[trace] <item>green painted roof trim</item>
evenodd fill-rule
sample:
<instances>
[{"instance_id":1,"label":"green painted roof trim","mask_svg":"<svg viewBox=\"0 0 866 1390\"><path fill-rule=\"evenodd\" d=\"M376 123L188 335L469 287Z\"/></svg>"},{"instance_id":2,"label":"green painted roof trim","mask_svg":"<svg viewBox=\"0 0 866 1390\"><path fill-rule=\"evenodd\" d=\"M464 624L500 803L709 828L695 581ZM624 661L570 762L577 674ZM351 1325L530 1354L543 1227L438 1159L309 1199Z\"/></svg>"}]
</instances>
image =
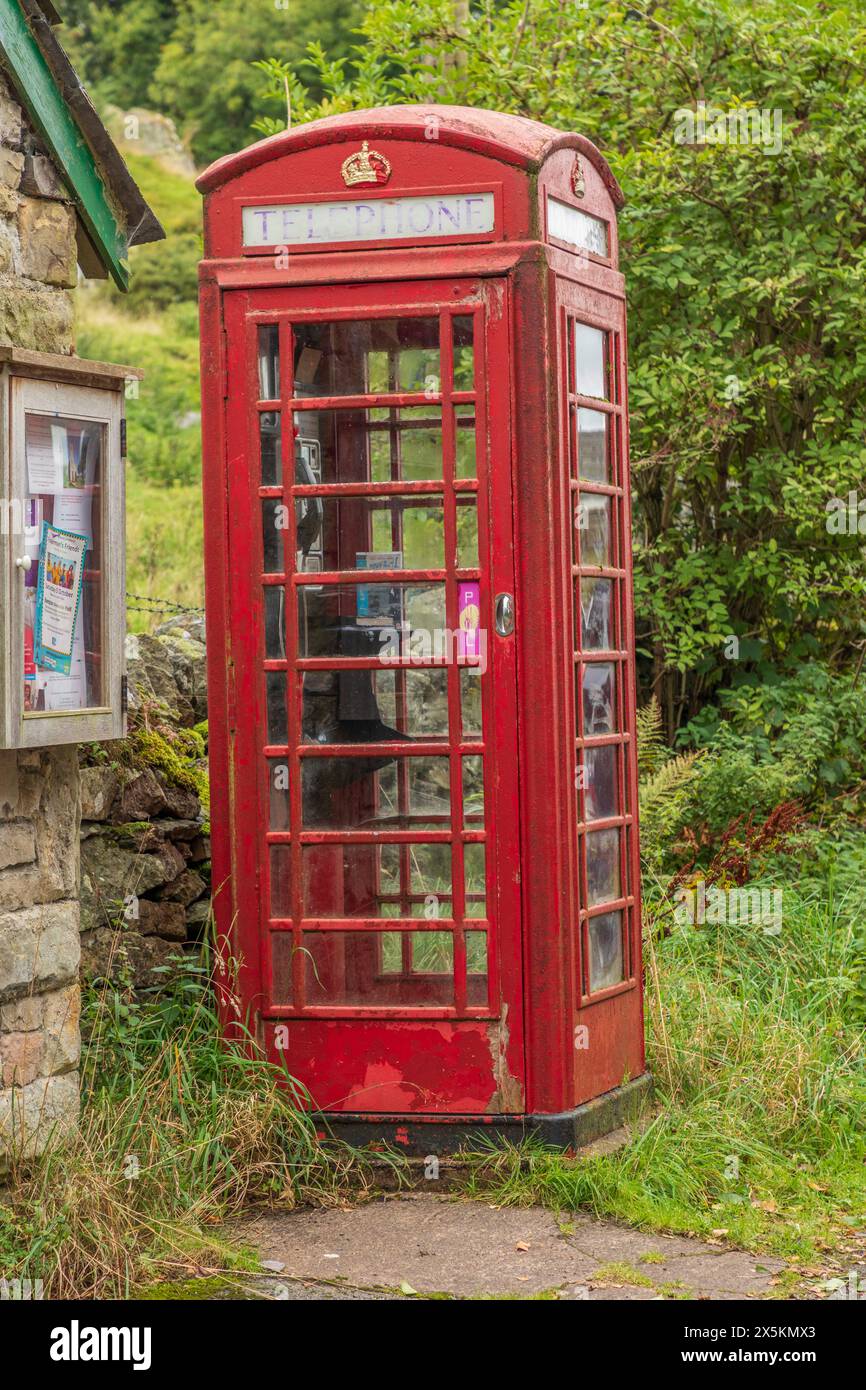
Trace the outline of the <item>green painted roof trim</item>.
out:
<instances>
[{"instance_id":1,"label":"green painted roof trim","mask_svg":"<svg viewBox=\"0 0 866 1390\"><path fill-rule=\"evenodd\" d=\"M108 199L92 153L54 80L45 58L16 0L0 0L0 43L18 98L67 182L81 218L103 263L117 285L124 290L128 287L127 238Z\"/></svg>"}]
</instances>

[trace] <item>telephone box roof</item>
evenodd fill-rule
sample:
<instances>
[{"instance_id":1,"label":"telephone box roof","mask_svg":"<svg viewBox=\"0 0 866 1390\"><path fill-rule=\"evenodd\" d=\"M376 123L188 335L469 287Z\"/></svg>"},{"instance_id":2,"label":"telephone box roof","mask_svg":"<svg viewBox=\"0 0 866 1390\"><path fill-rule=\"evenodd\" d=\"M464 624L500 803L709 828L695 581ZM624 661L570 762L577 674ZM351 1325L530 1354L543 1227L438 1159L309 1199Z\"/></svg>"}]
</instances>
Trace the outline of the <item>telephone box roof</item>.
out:
<instances>
[{"instance_id":1,"label":"telephone box roof","mask_svg":"<svg viewBox=\"0 0 866 1390\"><path fill-rule=\"evenodd\" d=\"M440 143L476 152L533 172L559 149L575 149L597 169L616 207L621 207L625 198L604 157L587 138L575 132L565 132L524 117L476 108L429 104L367 109L326 117L293 127L213 162L196 181L201 193L208 193L247 171L288 154L339 141L356 141L388 138L409 141L429 140L430 123L436 121L436 138Z\"/></svg>"}]
</instances>

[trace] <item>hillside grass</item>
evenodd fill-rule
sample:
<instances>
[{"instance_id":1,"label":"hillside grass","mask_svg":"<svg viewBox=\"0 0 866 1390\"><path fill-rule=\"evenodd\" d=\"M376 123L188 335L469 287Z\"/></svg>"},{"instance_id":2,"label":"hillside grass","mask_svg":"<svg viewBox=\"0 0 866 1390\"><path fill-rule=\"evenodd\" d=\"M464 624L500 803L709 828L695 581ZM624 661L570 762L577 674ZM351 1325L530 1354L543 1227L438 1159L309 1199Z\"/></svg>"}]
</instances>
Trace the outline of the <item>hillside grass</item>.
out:
<instances>
[{"instance_id":1,"label":"hillside grass","mask_svg":"<svg viewBox=\"0 0 866 1390\"><path fill-rule=\"evenodd\" d=\"M174 608L159 609L163 601L192 609L204 608L203 550L201 491L199 484L159 484L143 478L131 464L127 473L127 589L128 593L127 628L132 633L147 632L174 615ZM142 604L140 596L151 601Z\"/></svg>"},{"instance_id":2,"label":"hillside grass","mask_svg":"<svg viewBox=\"0 0 866 1390\"><path fill-rule=\"evenodd\" d=\"M83 356L128 364L144 372L143 380L127 394L128 446L127 485L127 588L131 595L142 595L156 602L148 604L129 598L128 627L131 632L150 631L174 609L159 610L160 601L202 608L204 601L201 491L201 442L196 270L200 254L201 200L191 181L162 165L157 158L133 155L127 159L132 173L168 233L168 240L131 249L131 293L125 296L106 283L92 282L80 287L78 298L78 352Z\"/></svg>"}]
</instances>

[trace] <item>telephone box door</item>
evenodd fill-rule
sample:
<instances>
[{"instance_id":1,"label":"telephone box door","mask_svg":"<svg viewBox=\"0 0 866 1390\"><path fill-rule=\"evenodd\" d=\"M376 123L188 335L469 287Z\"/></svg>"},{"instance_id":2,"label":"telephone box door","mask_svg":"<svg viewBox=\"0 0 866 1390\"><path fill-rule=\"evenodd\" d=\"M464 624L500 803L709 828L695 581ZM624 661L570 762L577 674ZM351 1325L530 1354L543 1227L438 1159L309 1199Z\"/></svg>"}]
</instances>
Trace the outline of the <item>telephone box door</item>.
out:
<instances>
[{"instance_id":1,"label":"telephone box door","mask_svg":"<svg viewBox=\"0 0 866 1390\"><path fill-rule=\"evenodd\" d=\"M505 282L445 281L233 291L226 294L228 490L233 896L245 1005L259 1016L269 1051L308 1092L316 1109L362 1114L506 1114L523 1109L523 1039L518 821L509 369Z\"/></svg>"}]
</instances>

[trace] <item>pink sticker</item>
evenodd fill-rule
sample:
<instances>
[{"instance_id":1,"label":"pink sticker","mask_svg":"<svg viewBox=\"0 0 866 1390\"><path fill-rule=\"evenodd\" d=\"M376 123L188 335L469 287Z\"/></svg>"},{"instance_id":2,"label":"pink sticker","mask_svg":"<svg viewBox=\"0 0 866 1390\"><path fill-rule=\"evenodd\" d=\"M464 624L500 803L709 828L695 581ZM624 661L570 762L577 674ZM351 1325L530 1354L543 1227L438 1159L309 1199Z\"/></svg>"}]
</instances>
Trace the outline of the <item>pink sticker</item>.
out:
<instances>
[{"instance_id":1,"label":"pink sticker","mask_svg":"<svg viewBox=\"0 0 866 1390\"><path fill-rule=\"evenodd\" d=\"M480 657L480 587L477 583L463 583L459 585L458 610L459 629L457 640L457 654L459 659Z\"/></svg>"}]
</instances>

